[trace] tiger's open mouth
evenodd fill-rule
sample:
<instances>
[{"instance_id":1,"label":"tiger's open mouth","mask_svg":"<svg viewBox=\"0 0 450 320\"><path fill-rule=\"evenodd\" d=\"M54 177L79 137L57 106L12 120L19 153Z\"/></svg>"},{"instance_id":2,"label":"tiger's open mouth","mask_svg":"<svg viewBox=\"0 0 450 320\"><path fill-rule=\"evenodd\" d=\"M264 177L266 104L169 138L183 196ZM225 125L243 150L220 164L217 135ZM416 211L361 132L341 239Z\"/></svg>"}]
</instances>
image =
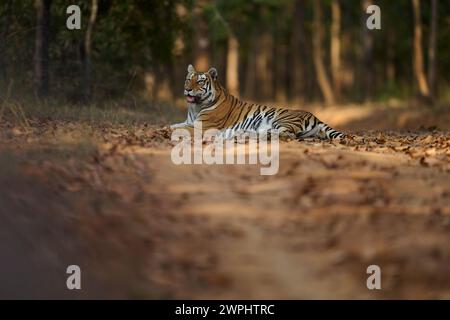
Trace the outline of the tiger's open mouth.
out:
<instances>
[{"instance_id":1,"label":"tiger's open mouth","mask_svg":"<svg viewBox=\"0 0 450 320\"><path fill-rule=\"evenodd\" d=\"M198 100L199 99L195 96L187 95L186 98L187 102L192 103L196 103Z\"/></svg>"}]
</instances>

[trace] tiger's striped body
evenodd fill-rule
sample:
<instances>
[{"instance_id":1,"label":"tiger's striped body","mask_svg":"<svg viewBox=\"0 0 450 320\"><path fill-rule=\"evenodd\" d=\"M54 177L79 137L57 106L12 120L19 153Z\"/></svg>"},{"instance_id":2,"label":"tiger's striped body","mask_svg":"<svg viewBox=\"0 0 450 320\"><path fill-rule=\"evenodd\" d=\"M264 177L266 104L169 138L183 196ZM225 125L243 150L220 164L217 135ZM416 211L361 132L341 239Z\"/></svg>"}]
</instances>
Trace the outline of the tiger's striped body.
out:
<instances>
[{"instance_id":1,"label":"tiger's striped body","mask_svg":"<svg viewBox=\"0 0 450 320\"><path fill-rule=\"evenodd\" d=\"M190 64L185 85L185 92L188 102L188 118L184 123L171 126L174 128L184 126L192 127L195 121L201 121L203 130L218 129L223 137L230 138L239 132L247 132L266 133L272 131L276 131L282 136L300 139L315 136L328 139L341 138L345 135L337 131L322 122L309 112L300 110L264 106L259 104L244 102L233 96L217 82L217 71L213 68L205 73L197 73Z\"/></svg>"}]
</instances>

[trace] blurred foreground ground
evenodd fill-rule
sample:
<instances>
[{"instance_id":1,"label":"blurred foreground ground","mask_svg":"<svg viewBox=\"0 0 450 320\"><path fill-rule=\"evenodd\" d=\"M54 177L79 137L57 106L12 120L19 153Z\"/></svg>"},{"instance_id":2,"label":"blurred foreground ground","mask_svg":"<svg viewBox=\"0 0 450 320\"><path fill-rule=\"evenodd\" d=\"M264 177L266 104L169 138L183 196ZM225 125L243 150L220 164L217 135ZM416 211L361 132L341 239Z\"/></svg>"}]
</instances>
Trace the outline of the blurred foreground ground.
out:
<instances>
[{"instance_id":1,"label":"blurred foreground ground","mask_svg":"<svg viewBox=\"0 0 450 320\"><path fill-rule=\"evenodd\" d=\"M142 124L131 125L103 124L46 119L29 119L24 126L3 119L1 123L0 146L0 298L222 298L226 299L391 298L450 298L450 154L449 113L442 110L438 115L420 111L371 112L349 108L316 111L323 121L355 135L340 142L324 142L317 140L281 142L279 174L272 176L260 176L258 166L227 165L215 166L202 165L176 166L170 160L171 143L169 130ZM366 267L372 264L380 265L382 273L382 291L369 291L366 287ZM78 264L82 271L82 291L66 290L66 266ZM381 131L360 131L364 128L385 130ZM412 129L391 131L392 127Z\"/></svg>"}]
</instances>

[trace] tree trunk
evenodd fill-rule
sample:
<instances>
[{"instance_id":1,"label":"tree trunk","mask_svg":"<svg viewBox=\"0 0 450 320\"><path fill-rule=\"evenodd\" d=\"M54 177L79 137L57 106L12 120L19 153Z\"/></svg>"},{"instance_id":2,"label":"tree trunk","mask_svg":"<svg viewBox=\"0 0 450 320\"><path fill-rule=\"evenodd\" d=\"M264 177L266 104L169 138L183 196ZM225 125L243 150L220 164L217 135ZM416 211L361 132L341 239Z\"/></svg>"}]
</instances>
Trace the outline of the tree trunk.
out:
<instances>
[{"instance_id":1,"label":"tree trunk","mask_svg":"<svg viewBox=\"0 0 450 320\"><path fill-rule=\"evenodd\" d=\"M164 102L173 102L173 97L171 89L171 83L173 83L171 76L173 73L173 67L171 63L166 63L168 64L160 65L156 74L157 75L156 88L156 100Z\"/></svg>"},{"instance_id":2,"label":"tree trunk","mask_svg":"<svg viewBox=\"0 0 450 320\"><path fill-rule=\"evenodd\" d=\"M279 20L275 22L275 34L279 36L274 37L273 55L276 59L273 59L272 68L274 76L273 79L274 95L275 101L282 102L287 102L288 74L290 71L288 64L289 59L288 56L287 38L285 37L286 31L283 21ZM283 16L287 16L288 12L287 8L282 11Z\"/></svg>"},{"instance_id":3,"label":"tree trunk","mask_svg":"<svg viewBox=\"0 0 450 320\"><path fill-rule=\"evenodd\" d=\"M255 96L256 82L256 64L257 48L256 44L257 40L257 32L253 31L251 37L250 35L249 41L246 66L245 81L245 96L249 99L255 100Z\"/></svg>"},{"instance_id":4,"label":"tree trunk","mask_svg":"<svg viewBox=\"0 0 450 320\"><path fill-rule=\"evenodd\" d=\"M84 97L87 102L91 101L92 95L92 64L91 60L92 50L92 36L93 28L95 24L97 16L98 6L98 0L92 0L91 5L91 11L88 23L84 41Z\"/></svg>"},{"instance_id":5,"label":"tree trunk","mask_svg":"<svg viewBox=\"0 0 450 320\"><path fill-rule=\"evenodd\" d=\"M36 0L35 2L37 23L36 21L36 32L35 45L34 70L35 92L38 97L44 98L48 96L49 90L49 35L50 13L51 0Z\"/></svg>"},{"instance_id":6,"label":"tree trunk","mask_svg":"<svg viewBox=\"0 0 450 320\"><path fill-rule=\"evenodd\" d=\"M395 56L395 41L396 37L394 31L387 33L386 38L387 47L386 48L386 76L387 82L390 86L391 85L395 82L396 75Z\"/></svg>"},{"instance_id":7,"label":"tree trunk","mask_svg":"<svg viewBox=\"0 0 450 320\"><path fill-rule=\"evenodd\" d=\"M374 44L373 37L373 31L369 30L366 25L366 10L368 6L372 5L372 0L363 0L362 3L363 16L362 17L362 42L363 46L362 55L363 53L362 62L363 66L362 70L364 99L366 101L371 99L373 95L374 82L373 57L373 48Z\"/></svg>"},{"instance_id":8,"label":"tree trunk","mask_svg":"<svg viewBox=\"0 0 450 320\"><path fill-rule=\"evenodd\" d=\"M431 25L429 38L428 59L428 81L431 99L436 97L436 88L437 90L436 81L436 50L437 28L438 13L437 4L438 0L431 0Z\"/></svg>"},{"instance_id":9,"label":"tree trunk","mask_svg":"<svg viewBox=\"0 0 450 320\"><path fill-rule=\"evenodd\" d=\"M196 70L201 71L206 71L210 68L209 55L210 43L208 31L208 25L205 19L204 14L204 7L207 3L207 0L197 0L194 9L194 22L195 26L194 51L194 66Z\"/></svg>"},{"instance_id":10,"label":"tree trunk","mask_svg":"<svg viewBox=\"0 0 450 320\"><path fill-rule=\"evenodd\" d=\"M305 18L304 14L305 8L305 0L296 0L294 4L294 9L292 33L291 46L291 57L292 61L291 66L291 88L290 88L292 100L297 103L302 103L305 101L306 81L307 77L306 66L306 53L307 47L305 29Z\"/></svg>"},{"instance_id":11,"label":"tree trunk","mask_svg":"<svg viewBox=\"0 0 450 320\"><path fill-rule=\"evenodd\" d=\"M7 0L4 11L3 19L0 20L1 21L2 31L0 31L0 38L7 39L9 31L10 23L12 15L12 6L13 0ZM8 77L7 63L8 59L6 56L6 50L7 46L4 40L0 45L0 74L4 81L7 81Z\"/></svg>"},{"instance_id":12,"label":"tree trunk","mask_svg":"<svg viewBox=\"0 0 450 320\"><path fill-rule=\"evenodd\" d=\"M274 83L273 85L275 89L275 100L281 102L287 102L287 75L290 71L287 64L288 58L288 50L287 46L285 42L285 38L281 37L278 37L274 40L276 41L275 50L275 57L277 57L274 62L275 62L275 71ZM282 32L278 34L283 34Z\"/></svg>"},{"instance_id":13,"label":"tree trunk","mask_svg":"<svg viewBox=\"0 0 450 320\"><path fill-rule=\"evenodd\" d=\"M237 39L234 34L229 31L228 40L227 56L226 77L226 84L227 88L232 95L239 97L239 44Z\"/></svg>"},{"instance_id":14,"label":"tree trunk","mask_svg":"<svg viewBox=\"0 0 450 320\"><path fill-rule=\"evenodd\" d=\"M333 104L335 100L334 93L324 66L322 45L323 37L322 15L320 1L313 1L313 14L314 18L313 29L313 57L317 78L318 83L323 96L325 100L326 104Z\"/></svg>"},{"instance_id":15,"label":"tree trunk","mask_svg":"<svg viewBox=\"0 0 450 320\"><path fill-rule=\"evenodd\" d=\"M272 78L273 71L271 67L273 64L273 40L272 36L268 30L264 30L258 37L257 45L256 68L256 85L257 89L258 100L265 101L272 100L274 91L273 88L273 76Z\"/></svg>"},{"instance_id":16,"label":"tree trunk","mask_svg":"<svg viewBox=\"0 0 450 320\"><path fill-rule=\"evenodd\" d=\"M340 99L341 91L341 42L340 38L341 26L341 11L340 7L339 0L333 0L331 4L332 13L331 36L330 57L331 55L331 72L334 92L338 100Z\"/></svg>"},{"instance_id":17,"label":"tree trunk","mask_svg":"<svg viewBox=\"0 0 450 320\"><path fill-rule=\"evenodd\" d=\"M422 48L422 32L421 17L420 0L412 0L414 15L414 31L413 54L413 65L414 75L416 82L418 86L419 92L422 98L429 98L430 93L424 70L424 60Z\"/></svg>"}]
</instances>

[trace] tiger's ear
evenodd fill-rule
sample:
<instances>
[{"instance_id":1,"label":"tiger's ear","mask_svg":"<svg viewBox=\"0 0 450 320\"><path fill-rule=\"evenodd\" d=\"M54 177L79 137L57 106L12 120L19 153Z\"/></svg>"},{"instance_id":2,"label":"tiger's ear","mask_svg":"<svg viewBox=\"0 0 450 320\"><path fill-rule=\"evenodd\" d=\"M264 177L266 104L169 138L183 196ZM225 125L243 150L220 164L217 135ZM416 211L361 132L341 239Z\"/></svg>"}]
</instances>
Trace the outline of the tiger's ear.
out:
<instances>
[{"instance_id":1,"label":"tiger's ear","mask_svg":"<svg viewBox=\"0 0 450 320\"><path fill-rule=\"evenodd\" d=\"M211 68L208 70L208 74L212 77L213 80L217 80L218 74L218 72L216 68Z\"/></svg>"},{"instance_id":2,"label":"tiger's ear","mask_svg":"<svg viewBox=\"0 0 450 320\"><path fill-rule=\"evenodd\" d=\"M188 73L195 73L195 69L192 64L189 64L188 68L187 69Z\"/></svg>"}]
</instances>

